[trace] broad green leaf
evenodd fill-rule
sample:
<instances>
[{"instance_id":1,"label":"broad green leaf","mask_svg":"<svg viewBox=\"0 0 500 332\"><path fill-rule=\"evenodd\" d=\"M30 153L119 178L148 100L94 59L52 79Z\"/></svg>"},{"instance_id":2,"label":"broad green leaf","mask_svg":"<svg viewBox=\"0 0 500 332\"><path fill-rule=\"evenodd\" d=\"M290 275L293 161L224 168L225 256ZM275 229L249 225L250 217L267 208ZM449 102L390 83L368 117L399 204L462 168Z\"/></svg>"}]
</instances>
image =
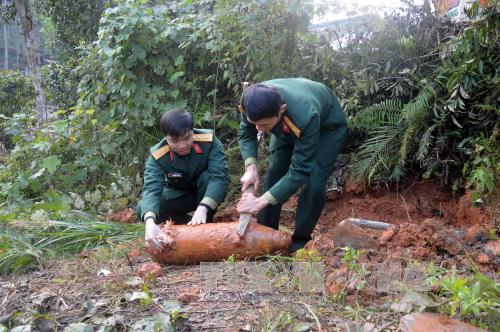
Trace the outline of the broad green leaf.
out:
<instances>
[{"instance_id":1,"label":"broad green leaf","mask_svg":"<svg viewBox=\"0 0 500 332\"><path fill-rule=\"evenodd\" d=\"M114 143L104 143L101 148L105 156L110 155L113 151L116 146Z\"/></svg>"},{"instance_id":2,"label":"broad green leaf","mask_svg":"<svg viewBox=\"0 0 500 332\"><path fill-rule=\"evenodd\" d=\"M183 64L184 63L184 59L182 55L179 55L175 60L174 62L175 66L179 66Z\"/></svg>"},{"instance_id":3,"label":"broad green leaf","mask_svg":"<svg viewBox=\"0 0 500 332\"><path fill-rule=\"evenodd\" d=\"M50 174L53 174L61 164L61 160L56 156L54 155L52 155L44 159L44 164L47 170Z\"/></svg>"},{"instance_id":4,"label":"broad green leaf","mask_svg":"<svg viewBox=\"0 0 500 332\"><path fill-rule=\"evenodd\" d=\"M181 77L185 74L183 71L178 71L180 72L175 72L174 74L170 76L168 80L169 82L169 83L173 84L174 83Z\"/></svg>"},{"instance_id":5,"label":"broad green leaf","mask_svg":"<svg viewBox=\"0 0 500 332\"><path fill-rule=\"evenodd\" d=\"M57 120L59 121L55 121L53 124L55 128L58 132L62 132L66 129L67 125L67 121L65 120Z\"/></svg>"}]
</instances>

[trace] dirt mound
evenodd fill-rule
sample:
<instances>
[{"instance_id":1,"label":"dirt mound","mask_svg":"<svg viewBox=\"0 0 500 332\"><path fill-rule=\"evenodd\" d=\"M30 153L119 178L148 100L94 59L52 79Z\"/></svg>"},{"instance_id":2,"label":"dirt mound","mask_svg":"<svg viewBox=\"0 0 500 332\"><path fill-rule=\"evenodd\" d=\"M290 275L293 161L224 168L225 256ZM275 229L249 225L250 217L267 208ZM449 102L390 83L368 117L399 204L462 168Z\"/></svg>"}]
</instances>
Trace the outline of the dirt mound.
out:
<instances>
[{"instance_id":1,"label":"dirt mound","mask_svg":"<svg viewBox=\"0 0 500 332\"><path fill-rule=\"evenodd\" d=\"M217 213L214 219L214 222L225 222L238 221L239 217L239 214L234 206L230 208L227 208Z\"/></svg>"},{"instance_id":2,"label":"dirt mound","mask_svg":"<svg viewBox=\"0 0 500 332\"><path fill-rule=\"evenodd\" d=\"M349 217L355 217L374 220L384 221L392 224L413 223L419 223L428 218L438 217L448 221L455 217L456 203L454 197L448 190L439 188L435 182L419 182L405 187L397 187L393 188L383 187L377 187L365 192L359 190L352 189L353 185L349 186L350 190L345 190L344 194L336 193L329 193L327 197L328 200L323 211L320 221L324 223L328 222L332 223L340 221Z\"/></svg>"},{"instance_id":3,"label":"dirt mound","mask_svg":"<svg viewBox=\"0 0 500 332\"><path fill-rule=\"evenodd\" d=\"M454 224L460 226L480 225L486 223L487 223L491 220L491 216L482 208L473 206L473 200L472 195L473 193L469 191L459 199L455 216L454 220Z\"/></svg>"},{"instance_id":4,"label":"dirt mound","mask_svg":"<svg viewBox=\"0 0 500 332\"><path fill-rule=\"evenodd\" d=\"M420 224L426 219L432 218L437 219L442 223L462 228L468 228L474 225L489 225L493 219L492 215L482 207L473 206L471 191L457 198L448 188L442 188L435 182L429 181L414 183L405 187L376 187L366 191L361 191L359 185L350 184L342 195L337 192L327 194L327 201L320 220L321 225L334 224L349 217L353 217L387 222L396 225L407 223ZM297 198L293 198L292 203L284 204L292 209Z\"/></svg>"},{"instance_id":5,"label":"dirt mound","mask_svg":"<svg viewBox=\"0 0 500 332\"><path fill-rule=\"evenodd\" d=\"M487 241L498 236L498 230L495 224L495 218L482 206L477 208L472 201L472 195L469 191L457 199L448 189L440 188L436 182L418 182L403 188L374 188L369 191L353 190L345 190L342 196L338 193L330 194L317 227L314 233L314 239L309 246L319 250L328 255L332 255L332 230L342 220L352 217L388 222L393 226L387 231L366 230L382 246L377 253L387 257L396 257L408 259L441 261L448 266L469 265L472 259L482 271L498 271L498 257L490 247L494 247L492 241ZM293 216L287 221L293 224Z\"/></svg>"},{"instance_id":6,"label":"dirt mound","mask_svg":"<svg viewBox=\"0 0 500 332\"><path fill-rule=\"evenodd\" d=\"M397 233L388 243L388 248L395 250L399 250L402 248L415 247L415 250L412 250L411 257L415 259L423 259L432 257L437 252L446 252L452 255L457 255L463 252L463 242L461 234L451 229L446 228L443 222L437 219L430 218L425 220L419 225L408 223L401 224Z\"/></svg>"}]
</instances>

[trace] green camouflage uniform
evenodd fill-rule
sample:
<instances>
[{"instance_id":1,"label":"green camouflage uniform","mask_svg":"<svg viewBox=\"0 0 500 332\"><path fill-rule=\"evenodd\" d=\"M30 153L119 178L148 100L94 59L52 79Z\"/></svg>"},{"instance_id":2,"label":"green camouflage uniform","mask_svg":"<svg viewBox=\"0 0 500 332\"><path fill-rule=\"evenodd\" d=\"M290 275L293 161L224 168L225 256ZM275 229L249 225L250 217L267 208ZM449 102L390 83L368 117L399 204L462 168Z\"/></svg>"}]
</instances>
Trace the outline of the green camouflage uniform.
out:
<instances>
[{"instance_id":1,"label":"green camouflage uniform","mask_svg":"<svg viewBox=\"0 0 500 332\"><path fill-rule=\"evenodd\" d=\"M142 200L138 203L136 211L139 219L143 220L146 213L151 212L155 213L157 222L162 222L169 218L178 219L187 213L195 210L200 203L210 207L208 216L210 221L218 205L224 200L230 180L227 162L222 145L211 130L201 129L194 129L194 143L190 153L185 156L181 156L170 150L165 138L150 149L150 156L147 161L144 176L144 187L142 193Z\"/></svg>"},{"instance_id":2,"label":"green camouflage uniform","mask_svg":"<svg viewBox=\"0 0 500 332\"><path fill-rule=\"evenodd\" d=\"M294 244L301 248L311 238L311 234L318 220L325 202L326 183L347 132L347 123L339 102L330 89L323 84L302 78L288 78L265 81L262 84L274 87L280 91L287 108L280 121L271 131L269 168L263 186L264 196L270 204L259 213L259 223L278 230L281 206L302 187L305 187L299 197L296 215L295 231L292 237ZM241 153L246 166L256 161L258 147L256 126L248 122L243 109L242 110L239 136Z\"/></svg>"}]
</instances>

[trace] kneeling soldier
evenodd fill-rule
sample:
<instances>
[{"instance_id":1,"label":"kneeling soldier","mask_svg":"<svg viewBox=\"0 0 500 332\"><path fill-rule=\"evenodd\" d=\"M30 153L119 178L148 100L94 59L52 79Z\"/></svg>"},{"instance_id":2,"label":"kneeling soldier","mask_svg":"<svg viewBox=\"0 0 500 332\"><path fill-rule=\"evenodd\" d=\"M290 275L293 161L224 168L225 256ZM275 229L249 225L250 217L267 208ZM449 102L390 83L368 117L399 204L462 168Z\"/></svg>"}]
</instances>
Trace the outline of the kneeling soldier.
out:
<instances>
[{"instance_id":1,"label":"kneeling soldier","mask_svg":"<svg viewBox=\"0 0 500 332\"><path fill-rule=\"evenodd\" d=\"M157 223L162 222L170 218L179 220L180 217L186 220L187 212L196 211L187 225L196 225L205 223L212 220L218 205L224 200L230 180L227 162L222 145L211 130L203 129L193 129L194 123L192 115L186 111L179 109L174 109L165 113L160 120L160 128L166 137L150 149L150 156L147 161L144 176L144 187L142 193L142 200L138 203L136 211L139 218L145 222L145 240L155 248L159 248L161 244L162 233Z\"/></svg>"}]
</instances>

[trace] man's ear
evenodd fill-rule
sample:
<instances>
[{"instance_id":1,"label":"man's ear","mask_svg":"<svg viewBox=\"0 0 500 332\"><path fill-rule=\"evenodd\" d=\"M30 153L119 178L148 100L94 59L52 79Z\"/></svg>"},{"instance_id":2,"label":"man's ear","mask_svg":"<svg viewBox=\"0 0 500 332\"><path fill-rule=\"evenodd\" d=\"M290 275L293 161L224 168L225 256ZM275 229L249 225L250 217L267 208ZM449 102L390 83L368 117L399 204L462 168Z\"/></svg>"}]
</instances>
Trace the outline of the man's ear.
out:
<instances>
[{"instance_id":1,"label":"man's ear","mask_svg":"<svg viewBox=\"0 0 500 332\"><path fill-rule=\"evenodd\" d=\"M286 111L287 107L287 105L286 104L282 104L280 108L279 113L280 116Z\"/></svg>"}]
</instances>

